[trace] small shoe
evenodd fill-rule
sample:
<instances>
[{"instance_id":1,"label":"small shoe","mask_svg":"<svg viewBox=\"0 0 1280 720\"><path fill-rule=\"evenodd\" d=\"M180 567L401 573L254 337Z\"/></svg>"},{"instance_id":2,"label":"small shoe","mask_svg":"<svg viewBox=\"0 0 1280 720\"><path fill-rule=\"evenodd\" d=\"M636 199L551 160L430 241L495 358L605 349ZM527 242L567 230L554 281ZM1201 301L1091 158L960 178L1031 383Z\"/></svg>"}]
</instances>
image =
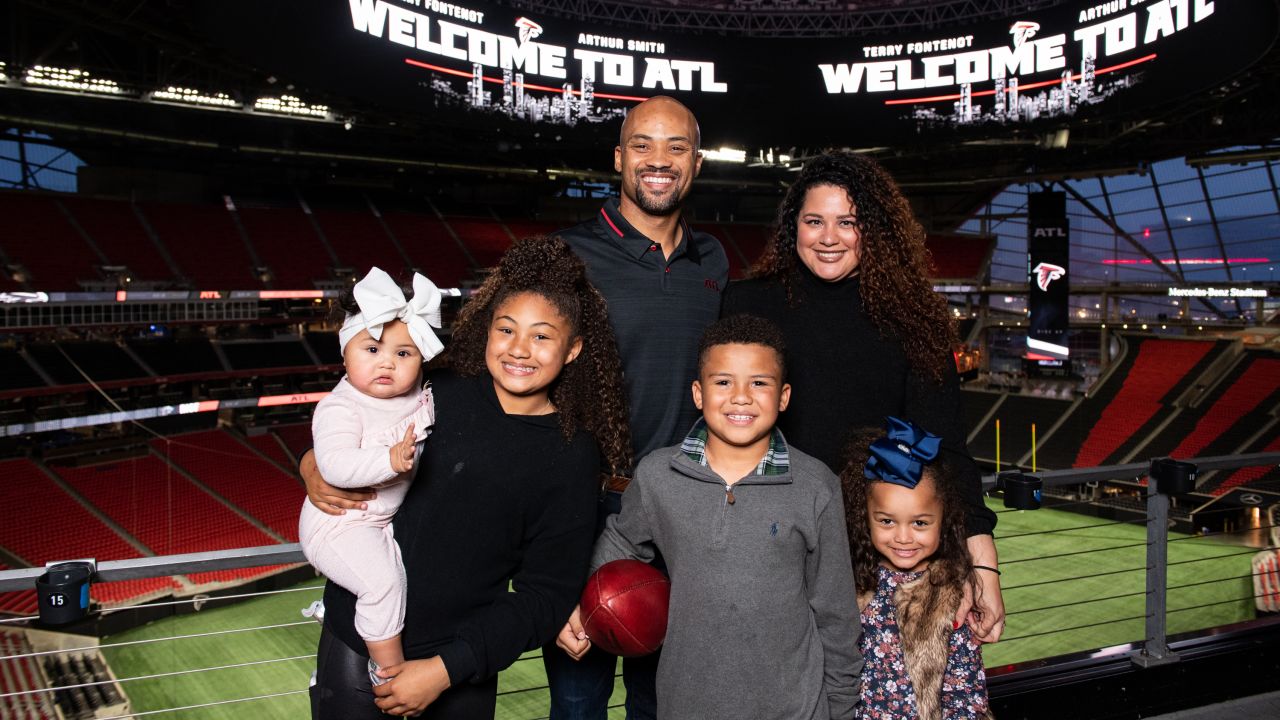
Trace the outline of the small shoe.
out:
<instances>
[{"instance_id":1,"label":"small shoe","mask_svg":"<svg viewBox=\"0 0 1280 720\"><path fill-rule=\"evenodd\" d=\"M317 683L317 671L313 670L311 674L309 682L308 687L314 687Z\"/></svg>"},{"instance_id":2,"label":"small shoe","mask_svg":"<svg viewBox=\"0 0 1280 720\"><path fill-rule=\"evenodd\" d=\"M313 618L318 622L323 624L325 609L323 600L315 600L308 607L303 609L301 612L304 617Z\"/></svg>"},{"instance_id":3,"label":"small shoe","mask_svg":"<svg viewBox=\"0 0 1280 720\"><path fill-rule=\"evenodd\" d=\"M390 681L390 678L381 678L377 673L380 667L374 660L370 659L368 662L368 673L373 686L378 686L386 683Z\"/></svg>"}]
</instances>

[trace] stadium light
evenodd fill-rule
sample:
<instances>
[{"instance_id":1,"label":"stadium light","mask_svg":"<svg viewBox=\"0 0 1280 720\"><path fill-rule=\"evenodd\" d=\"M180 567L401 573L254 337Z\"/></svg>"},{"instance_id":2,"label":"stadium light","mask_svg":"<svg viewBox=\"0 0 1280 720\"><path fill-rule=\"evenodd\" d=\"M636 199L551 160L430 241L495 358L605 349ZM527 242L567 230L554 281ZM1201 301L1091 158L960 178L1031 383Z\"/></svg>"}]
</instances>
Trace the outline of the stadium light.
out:
<instances>
[{"instance_id":1,"label":"stadium light","mask_svg":"<svg viewBox=\"0 0 1280 720\"><path fill-rule=\"evenodd\" d=\"M50 66L37 65L28 69L23 79L23 83L57 89L111 95L121 95L124 91L115 81L91 76L89 72L76 69L59 68Z\"/></svg>"},{"instance_id":2,"label":"stadium light","mask_svg":"<svg viewBox=\"0 0 1280 720\"><path fill-rule=\"evenodd\" d=\"M192 88L176 86L169 86L162 90L155 91L150 94L150 99L154 101L170 102L188 105L222 107L240 109L243 105L225 93L207 94Z\"/></svg>"},{"instance_id":3,"label":"stadium light","mask_svg":"<svg viewBox=\"0 0 1280 720\"><path fill-rule=\"evenodd\" d=\"M718 149L707 149L702 151L703 159L723 162L744 163L746 160L746 151L722 146Z\"/></svg>"},{"instance_id":4,"label":"stadium light","mask_svg":"<svg viewBox=\"0 0 1280 720\"><path fill-rule=\"evenodd\" d=\"M267 113L323 119L327 120L332 119L327 105L309 105L296 96L288 95L282 95L278 97L261 97L256 100L253 107L254 111Z\"/></svg>"}]
</instances>

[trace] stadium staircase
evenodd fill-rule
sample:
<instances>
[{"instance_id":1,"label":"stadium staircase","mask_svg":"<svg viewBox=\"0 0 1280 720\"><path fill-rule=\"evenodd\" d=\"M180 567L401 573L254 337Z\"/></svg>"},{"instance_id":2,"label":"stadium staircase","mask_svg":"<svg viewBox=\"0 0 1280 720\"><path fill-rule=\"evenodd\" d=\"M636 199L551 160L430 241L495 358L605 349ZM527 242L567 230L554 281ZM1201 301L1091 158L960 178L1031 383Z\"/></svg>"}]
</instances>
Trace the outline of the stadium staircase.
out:
<instances>
[{"instance_id":1,"label":"stadium staircase","mask_svg":"<svg viewBox=\"0 0 1280 720\"><path fill-rule=\"evenodd\" d=\"M27 640L25 632L18 630L0 629L0 718L7 720L61 720L53 702L52 693L32 693L28 691L45 688L49 685L41 675L39 665L34 657L13 657L32 653L33 649ZM20 695L10 693L26 693Z\"/></svg>"}]
</instances>

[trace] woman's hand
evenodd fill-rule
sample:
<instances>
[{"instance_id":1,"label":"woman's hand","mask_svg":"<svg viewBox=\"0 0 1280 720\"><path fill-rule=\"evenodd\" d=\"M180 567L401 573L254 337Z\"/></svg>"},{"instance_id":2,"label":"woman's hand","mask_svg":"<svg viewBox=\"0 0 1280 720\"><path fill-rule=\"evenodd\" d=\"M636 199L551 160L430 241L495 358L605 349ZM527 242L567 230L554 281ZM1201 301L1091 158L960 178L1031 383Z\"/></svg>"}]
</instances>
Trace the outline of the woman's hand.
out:
<instances>
[{"instance_id":1,"label":"woman's hand","mask_svg":"<svg viewBox=\"0 0 1280 720\"><path fill-rule=\"evenodd\" d=\"M957 629L962 623L968 623L977 641L985 643L993 643L999 641L1004 629L1005 613L1000 584L999 575L987 569L974 569L977 589L966 583L960 607L954 620L954 625ZM968 538L968 546L973 564L997 569L997 553L992 535L976 535Z\"/></svg>"},{"instance_id":2,"label":"woman's hand","mask_svg":"<svg viewBox=\"0 0 1280 720\"><path fill-rule=\"evenodd\" d=\"M580 606L575 606L567 622L557 636L556 645L566 652L574 661L579 661L591 649L591 643L582 625L580 615Z\"/></svg>"},{"instance_id":3,"label":"woman's hand","mask_svg":"<svg viewBox=\"0 0 1280 720\"><path fill-rule=\"evenodd\" d=\"M377 493L370 491L350 491L337 488L326 483L320 473L314 457L314 450L307 450L299 464L299 471L306 485L308 500L322 512L332 515L343 515L348 509L367 510L366 502L375 498Z\"/></svg>"},{"instance_id":4,"label":"woman's hand","mask_svg":"<svg viewBox=\"0 0 1280 720\"><path fill-rule=\"evenodd\" d=\"M419 714L438 698L440 694L450 687L450 681L443 661L438 656L422 660L412 660L380 669L378 673L381 677L391 678L389 682L373 687L373 692L376 697L375 703L384 713L400 716L411 716Z\"/></svg>"}]
</instances>

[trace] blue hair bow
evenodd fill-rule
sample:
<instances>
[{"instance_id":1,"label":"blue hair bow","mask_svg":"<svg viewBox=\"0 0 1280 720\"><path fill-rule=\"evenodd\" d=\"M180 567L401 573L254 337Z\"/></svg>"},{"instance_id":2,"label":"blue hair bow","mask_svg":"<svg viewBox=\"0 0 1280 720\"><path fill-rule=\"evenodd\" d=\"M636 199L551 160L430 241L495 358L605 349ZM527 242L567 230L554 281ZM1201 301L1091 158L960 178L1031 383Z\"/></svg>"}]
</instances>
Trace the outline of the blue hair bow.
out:
<instances>
[{"instance_id":1,"label":"blue hair bow","mask_svg":"<svg viewBox=\"0 0 1280 720\"><path fill-rule=\"evenodd\" d=\"M911 421L888 416L886 420L887 435L872 443L864 472L866 478L896 484L913 490L922 477L924 466L930 463L939 453L941 438L924 430Z\"/></svg>"}]
</instances>

